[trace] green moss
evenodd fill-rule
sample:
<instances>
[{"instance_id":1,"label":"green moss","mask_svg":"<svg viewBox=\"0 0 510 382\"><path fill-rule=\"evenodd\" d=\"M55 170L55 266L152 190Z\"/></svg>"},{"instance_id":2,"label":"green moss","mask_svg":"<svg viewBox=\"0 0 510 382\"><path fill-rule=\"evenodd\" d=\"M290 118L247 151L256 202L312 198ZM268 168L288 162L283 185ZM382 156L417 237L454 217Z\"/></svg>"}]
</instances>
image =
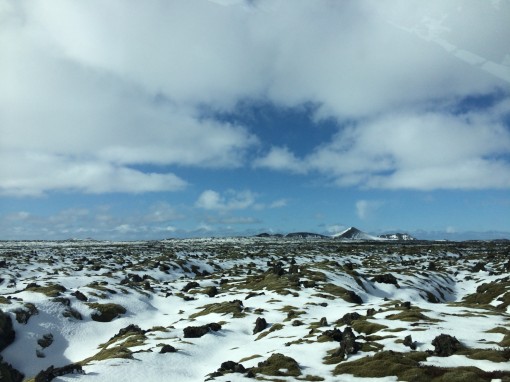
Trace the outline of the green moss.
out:
<instances>
[{"instance_id":1,"label":"green moss","mask_svg":"<svg viewBox=\"0 0 510 382\"><path fill-rule=\"evenodd\" d=\"M354 292L352 291L336 285L334 284L328 283L323 285L322 290L323 292L331 295L335 297L340 297L345 301L350 303L361 304L362 302L361 298Z\"/></svg>"},{"instance_id":2,"label":"green moss","mask_svg":"<svg viewBox=\"0 0 510 382\"><path fill-rule=\"evenodd\" d=\"M476 293L467 296L462 300L468 304L478 305L482 305L486 307L490 305L496 298L501 299L501 303L495 308L498 310L505 310L510 304L510 281L505 282L498 280L490 283L486 283L482 284L477 288Z\"/></svg>"},{"instance_id":3,"label":"green moss","mask_svg":"<svg viewBox=\"0 0 510 382\"><path fill-rule=\"evenodd\" d=\"M435 322L441 322L441 320L431 318L427 316L420 311L416 309L409 310L404 310L399 313L387 315L386 319L394 320L398 320L408 322L416 322L420 321Z\"/></svg>"},{"instance_id":4,"label":"green moss","mask_svg":"<svg viewBox=\"0 0 510 382\"><path fill-rule=\"evenodd\" d=\"M292 293L286 289L292 289L296 290L300 288L299 285L299 277L294 274L287 274L279 276L269 271L263 274L254 276L249 276L246 280L246 282L243 287L254 290L260 290L264 289L271 290L284 295Z\"/></svg>"},{"instance_id":5,"label":"green moss","mask_svg":"<svg viewBox=\"0 0 510 382\"><path fill-rule=\"evenodd\" d=\"M241 363L254 359L263 357L261 355L257 354L250 356L242 358L243 359L240 359L238 363Z\"/></svg>"},{"instance_id":6,"label":"green moss","mask_svg":"<svg viewBox=\"0 0 510 382\"><path fill-rule=\"evenodd\" d=\"M49 297L57 297L61 295L61 293L66 291L67 290L64 286L57 284L49 284L46 286L34 286L26 288L26 291L41 293Z\"/></svg>"},{"instance_id":7,"label":"green moss","mask_svg":"<svg viewBox=\"0 0 510 382\"><path fill-rule=\"evenodd\" d=\"M86 303L90 308L96 310L97 312L92 313L91 318L96 321L103 322L109 322L121 315L126 313L126 309L122 306L117 304L111 303L106 304L94 303Z\"/></svg>"},{"instance_id":8,"label":"green moss","mask_svg":"<svg viewBox=\"0 0 510 382\"><path fill-rule=\"evenodd\" d=\"M373 357L365 357L355 361L342 363L336 366L333 373L336 375L345 374L351 374L357 377L374 378L380 378L390 376L396 376L399 380L411 382L449 382L453 381L458 382L470 381L479 382L488 382L494 379L500 378L507 381L510 376L510 372L485 372L479 369L472 367L442 368L431 366L421 366L420 362L425 361L428 353L422 352L399 353L390 351L377 352Z\"/></svg>"},{"instance_id":9,"label":"green moss","mask_svg":"<svg viewBox=\"0 0 510 382\"><path fill-rule=\"evenodd\" d=\"M375 323L367 320L356 320L354 321L353 321L351 326L356 332L361 333L368 335L372 334L384 329L387 329L388 327L384 325Z\"/></svg>"},{"instance_id":10,"label":"green moss","mask_svg":"<svg viewBox=\"0 0 510 382\"><path fill-rule=\"evenodd\" d=\"M267 330L259 334L259 336L254 340L259 340L264 337L273 332L283 329L284 326L281 324L277 323L277 324L272 325L269 330Z\"/></svg>"},{"instance_id":11,"label":"green moss","mask_svg":"<svg viewBox=\"0 0 510 382\"><path fill-rule=\"evenodd\" d=\"M469 358L477 360L488 360L494 362L508 362L510 359L510 349L497 350L493 349L463 349L456 354L463 355Z\"/></svg>"},{"instance_id":12,"label":"green moss","mask_svg":"<svg viewBox=\"0 0 510 382\"><path fill-rule=\"evenodd\" d=\"M11 304L11 300L3 296L0 296L0 304Z\"/></svg>"},{"instance_id":13,"label":"green moss","mask_svg":"<svg viewBox=\"0 0 510 382\"><path fill-rule=\"evenodd\" d=\"M503 334L504 336L504 338L499 343L500 346L505 347L510 347L510 330L503 327L497 327L487 331L487 333L496 333Z\"/></svg>"},{"instance_id":14,"label":"green moss","mask_svg":"<svg viewBox=\"0 0 510 382\"><path fill-rule=\"evenodd\" d=\"M212 304L208 304L202 307L203 309L200 311L189 316L191 319L201 316L207 315L213 313L221 314L224 315L228 314L232 314L234 318L241 318L247 316L243 311L243 306L242 302L238 300L233 300L235 301L216 303Z\"/></svg>"},{"instance_id":15,"label":"green moss","mask_svg":"<svg viewBox=\"0 0 510 382\"><path fill-rule=\"evenodd\" d=\"M281 376L296 377L301 375L301 371L299 365L293 358L285 356L279 353L274 353L265 361L259 363L257 367L252 368L252 372L256 374L262 374L270 376Z\"/></svg>"},{"instance_id":16,"label":"green moss","mask_svg":"<svg viewBox=\"0 0 510 382\"><path fill-rule=\"evenodd\" d=\"M379 342L371 341L366 341L368 342L361 343L361 351L366 352L377 352L383 349L384 347L384 345L377 343Z\"/></svg>"},{"instance_id":17,"label":"green moss","mask_svg":"<svg viewBox=\"0 0 510 382\"><path fill-rule=\"evenodd\" d=\"M122 346L116 346L111 348L103 349L93 356L85 359L85 360L79 362L79 364L83 366L88 364L94 361L100 361L117 358L124 359L133 359L132 352L129 348Z\"/></svg>"}]
</instances>

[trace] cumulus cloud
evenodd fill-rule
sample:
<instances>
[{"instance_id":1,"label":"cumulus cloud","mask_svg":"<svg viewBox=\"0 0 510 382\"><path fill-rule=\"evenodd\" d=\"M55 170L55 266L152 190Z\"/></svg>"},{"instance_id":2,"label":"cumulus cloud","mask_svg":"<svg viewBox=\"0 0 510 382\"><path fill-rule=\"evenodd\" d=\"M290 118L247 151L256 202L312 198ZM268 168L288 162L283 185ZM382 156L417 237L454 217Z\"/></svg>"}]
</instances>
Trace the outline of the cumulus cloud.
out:
<instances>
[{"instance_id":1,"label":"cumulus cloud","mask_svg":"<svg viewBox=\"0 0 510 382\"><path fill-rule=\"evenodd\" d=\"M255 159L252 165L256 168L267 168L275 170L280 170L289 171L295 173L302 173L306 172L306 168L305 164L300 161L288 148L284 147L272 147L268 153L264 156Z\"/></svg>"},{"instance_id":2,"label":"cumulus cloud","mask_svg":"<svg viewBox=\"0 0 510 382\"><path fill-rule=\"evenodd\" d=\"M435 166L411 165L414 157L384 139L377 151L366 145L370 130L385 129L394 134L402 131L381 127L390 120L374 121L375 116L386 115L392 110L415 110L416 105L442 99L456 99L471 94L484 94L509 85L508 66L509 3L471 2L459 5L456 0L396 1L389 5L375 0L362 0L354 2L260 0L256 1L214 0L124 2L120 0L34 1L3 0L0 12L0 44L2 48L0 75L1 151L19 160L9 161L11 169L0 175L2 194L37 195L52 190L75 190L90 193L164 191L180 190L186 182L172 173L147 173L132 167L143 165L218 167L238 167L246 164L247 153L260 142L255 131L248 131L245 127L204 117L204 110L231 111L240 100L262 100L291 108L307 103L318 105L315 118L364 121L322 146L304 162L285 147L272 147L266 155L254 161L254 166L304 173L308 170L333 171L339 184L391 188L472 187L475 174L498 171L508 174L508 162L487 160L495 151L487 149L468 155L470 142L459 141L464 153L455 150L445 161L446 171L427 182ZM486 187L508 187L508 181L485 178ZM413 128L401 138L429 139ZM459 180L445 183L452 171L459 173ZM495 131L492 123L486 138L491 141ZM432 142L431 151L444 148L437 142ZM450 138L447 132L439 131L440 139ZM395 116L394 121L403 125L403 117ZM472 138L480 133L468 131Z\"/></svg>"},{"instance_id":3,"label":"cumulus cloud","mask_svg":"<svg viewBox=\"0 0 510 382\"><path fill-rule=\"evenodd\" d=\"M505 100L485 110L454 113L447 110L429 111L413 111L380 115L343 128L328 142L317 147L307 156L299 159L287 150L285 156L292 159L291 164L283 165L279 162L272 162L264 158L256 163L263 163L269 168L293 172L294 163L299 163L299 168L308 173L318 172L333 180L336 184L343 187L354 186L385 189L413 189L422 190L445 189L477 189L510 188L510 163L507 158L510 153L510 130L505 124L505 120L510 114L510 104Z\"/></svg>"},{"instance_id":4,"label":"cumulus cloud","mask_svg":"<svg viewBox=\"0 0 510 382\"><path fill-rule=\"evenodd\" d=\"M196 207L208 210L226 211L247 209L255 204L255 199L256 197L254 193L248 190L240 191L229 190L223 195L213 190L205 190L198 198L195 204Z\"/></svg>"},{"instance_id":5,"label":"cumulus cloud","mask_svg":"<svg viewBox=\"0 0 510 382\"><path fill-rule=\"evenodd\" d=\"M23 196L38 196L50 190L67 191L75 191L94 194L109 192L126 192L137 193L155 191L181 190L186 186L186 182L172 173L147 173L124 166L96 160L74 160L63 156L51 155L33 152L18 153L14 150L0 152L0 179L0 195Z\"/></svg>"}]
</instances>

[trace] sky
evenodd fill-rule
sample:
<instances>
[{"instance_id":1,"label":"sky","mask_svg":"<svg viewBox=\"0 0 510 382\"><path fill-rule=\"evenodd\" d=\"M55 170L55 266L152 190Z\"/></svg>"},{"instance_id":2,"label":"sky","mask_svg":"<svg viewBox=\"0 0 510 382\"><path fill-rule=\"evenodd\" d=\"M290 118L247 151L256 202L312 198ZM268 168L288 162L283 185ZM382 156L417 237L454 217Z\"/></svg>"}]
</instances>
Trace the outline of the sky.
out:
<instances>
[{"instance_id":1,"label":"sky","mask_svg":"<svg viewBox=\"0 0 510 382\"><path fill-rule=\"evenodd\" d=\"M407 232L424 239L510 238L510 0L341 0L147 0L142 2L133 0L0 0L0 240L89 238L113 240L163 239L177 237L232 236L303 231L332 234L353 226L370 233Z\"/></svg>"}]
</instances>

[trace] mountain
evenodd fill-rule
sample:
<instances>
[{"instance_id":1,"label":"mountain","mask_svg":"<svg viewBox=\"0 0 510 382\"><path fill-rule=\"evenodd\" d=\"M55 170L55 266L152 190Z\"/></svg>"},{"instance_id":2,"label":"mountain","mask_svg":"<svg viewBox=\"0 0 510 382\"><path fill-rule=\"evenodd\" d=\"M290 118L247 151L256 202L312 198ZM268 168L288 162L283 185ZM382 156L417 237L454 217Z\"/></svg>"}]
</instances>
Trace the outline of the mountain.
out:
<instances>
[{"instance_id":1,"label":"mountain","mask_svg":"<svg viewBox=\"0 0 510 382\"><path fill-rule=\"evenodd\" d=\"M288 238L299 238L303 239L318 238L328 238L328 236L323 235L315 233L305 232L296 232L292 233L288 233L285 237Z\"/></svg>"},{"instance_id":2,"label":"mountain","mask_svg":"<svg viewBox=\"0 0 510 382\"><path fill-rule=\"evenodd\" d=\"M340 233L331 236L336 239L344 240L361 241L378 241L387 240L387 239L375 236L370 235L354 227L351 227Z\"/></svg>"},{"instance_id":3,"label":"mountain","mask_svg":"<svg viewBox=\"0 0 510 382\"><path fill-rule=\"evenodd\" d=\"M406 233L389 233L391 234L387 234L379 235L380 238L391 240L400 241L410 241L417 240L416 238Z\"/></svg>"}]
</instances>

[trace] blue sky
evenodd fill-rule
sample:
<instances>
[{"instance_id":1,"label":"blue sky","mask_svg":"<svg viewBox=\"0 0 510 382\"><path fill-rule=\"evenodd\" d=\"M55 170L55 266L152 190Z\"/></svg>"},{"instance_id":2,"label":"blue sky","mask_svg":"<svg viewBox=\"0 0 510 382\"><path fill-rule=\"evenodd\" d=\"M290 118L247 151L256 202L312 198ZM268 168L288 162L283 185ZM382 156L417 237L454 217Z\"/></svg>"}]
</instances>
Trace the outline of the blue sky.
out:
<instances>
[{"instance_id":1,"label":"blue sky","mask_svg":"<svg viewBox=\"0 0 510 382\"><path fill-rule=\"evenodd\" d=\"M386 2L373 1L188 0L135 2L126 0L29 1L0 0L0 239L158 239L172 237L248 235L264 232L312 231L331 235L352 225L371 233L407 231L422 239L510 238L510 51L507 41L510 34L510 1L477 2L397 0Z\"/></svg>"}]
</instances>

